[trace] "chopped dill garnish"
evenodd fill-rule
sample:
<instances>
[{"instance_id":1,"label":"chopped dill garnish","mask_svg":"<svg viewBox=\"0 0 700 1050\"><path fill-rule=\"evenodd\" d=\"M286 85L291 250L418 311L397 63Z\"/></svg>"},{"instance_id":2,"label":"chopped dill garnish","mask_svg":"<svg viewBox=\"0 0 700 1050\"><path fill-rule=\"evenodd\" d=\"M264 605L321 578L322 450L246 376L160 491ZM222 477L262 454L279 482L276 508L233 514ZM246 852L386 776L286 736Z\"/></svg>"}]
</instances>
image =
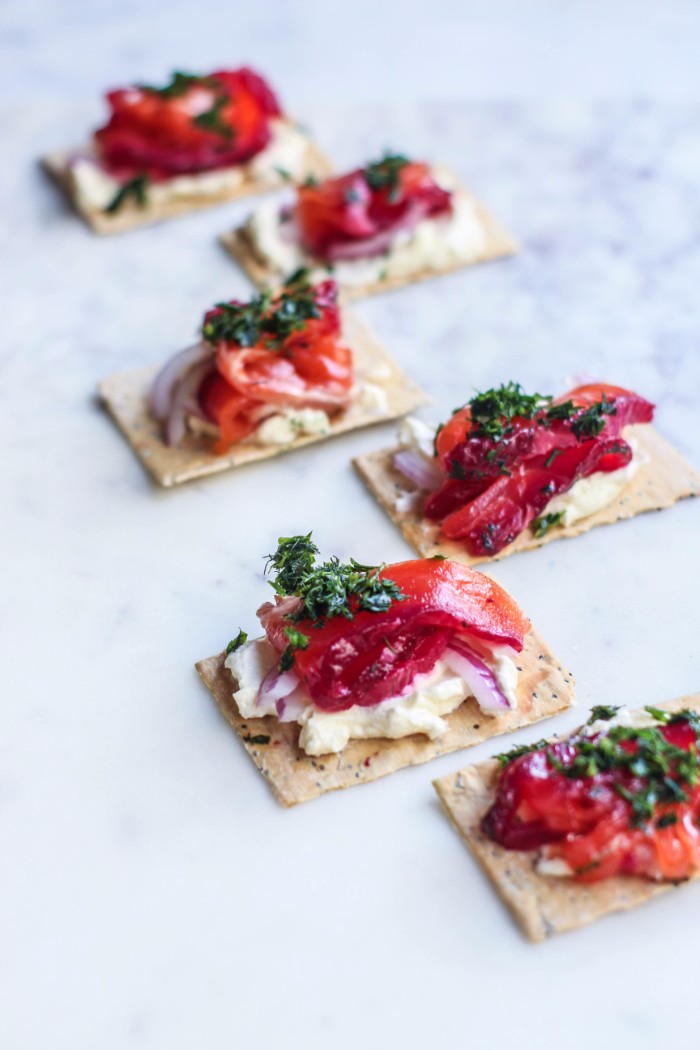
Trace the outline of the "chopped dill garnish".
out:
<instances>
[{"instance_id":1,"label":"chopped dill garnish","mask_svg":"<svg viewBox=\"0 0 700 1050\"><path fill-rule=\"evenodd\" d=\"M531 529L535 538L541 538L545 536L550 529L560 524L564 516L564 511L559 511L542 515L534 519L531 525Z\"/></svg>"},{"instance_id":2,"label":"chopped dill garnish","mask_svg":"<svg viewBox=\"0 0 700 1050\"><path fill-rule=\"evenodd\" d=\"M145 173L141 173L121 185L119 189L104 210L104 214L116 214L129 199L133 199L134 203L140 208L144 208L148 201L148 193L149 179Z\"/></svg>"},{"instance_id":3,"label":"chopped dill garnish","mask_svg":"<svg viewBox=\"0 0 700 1050\"><path fill-rule=\"evenodd\" d=\"M502 767L525 755L545 749L549 746L549 742L543 739L531 744L516 745L509 750L499 754L496 757Z\"/></svg>"},{"instance_id":4,"label":"chopped dill garnish","mask_svg":"<svg viewBox=\"0 0 700 1050\"><path fill-rule=\"evenodd\" d=\"M237 343L240 347L249 347L264 343L267 349L277 350L289 336L303 329L308 321L321 317L321 311L316 301L315 290L309 279L308 271L302 269L297 271L287 280L281 293L274 297L270 290L262 292L247 303L229 302L218 303L205 317L201 333L205 340L215 344L221 341Z\"/></svg>"},{"instance_id":5,"label":"chopped dill garnish","mask_svg":"<svg viewBox=\"0 0 700 1050\"><path fill-rule=\"evenodd\" d=\"M319 565L315 563L318 551L310 535L279 538L277 551L267 559L267 571L274 570L276 575L271 584L279 596L296 596L303 599L301 610L292 617L296 621L309 618L315 624L336 616L342 616L351 621L357 611L385 612L394 601L402 601L405 597L393 580L380 578L381 566L365 566L352 559L347 564L334 557Z\"/></svg>"},{"instance_id":6,"label":"chopped dill garnish","mask_svg":"<svg viewBox=\"0 0 700 1050\"><path fill-rule=\"evenodd\" d=\"M389 189L391 199L399 189L399 182L401 170L410 162L406 155L386 153L384 157L378 161L368 164L364 169L364 178L372 190Z\"/></svg>"},{"instance_id":7,"label":"chopped dill garnish","mask_svg":"<svg viewBox=\"0 0 700 1050\"><path fill-rule=\"evenodd\" d=\"M241 647L247 641L248 637L247 633L241 629L239 629L238 635L227 644L225 652L227 656Z\"/></svg>"},{"instance_id":8,"label":"chopped dill garnish","mask_svg":"<svg viewBox=\"0 0 700 1050\"><path fill-rule=\"evenodd\" d=\"M621 706L609 705L595 705L591 710L590 716L586 724L591 725L595 722L601 720L609 721L614 718L617 712L621 710Z\"/></svg>"},{"instance_id":9,"label":"chopped dill garnish","mask_svg":"<svg viewBox=\"0 0 700 1050\"><path fill-rule=\"evenodd\" d=\"M137 84L139 90L168 99L180 97L185 94L194 86L200 86L212 88L219 88L218 84L213 78L185 73L181 71L174 71L171 76L170 82L163 87L159 87L143 84Z\"/></svg>"}]
</instances>

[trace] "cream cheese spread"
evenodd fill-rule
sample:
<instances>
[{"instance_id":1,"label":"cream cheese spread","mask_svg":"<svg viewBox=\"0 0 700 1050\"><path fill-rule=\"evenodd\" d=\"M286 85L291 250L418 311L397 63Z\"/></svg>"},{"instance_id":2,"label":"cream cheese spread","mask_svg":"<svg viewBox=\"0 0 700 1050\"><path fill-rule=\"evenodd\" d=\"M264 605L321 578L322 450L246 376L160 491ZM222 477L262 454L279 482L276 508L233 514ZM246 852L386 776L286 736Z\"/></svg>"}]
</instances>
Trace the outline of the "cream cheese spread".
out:
<instances>
[{"instance_id":1,"label":"cream cheese spread","mask_svg":"<svg viewBox=\"0 0 700 1050\"><path fill-rule=\"evenodd\" d=\"M270 416L265 419L251 436L251 441L256 444L271 446L283 446L291 443L302 434L328 435L330 426L330 421L326 412L322 410L309 408L288 409Z\"/></svg>"},{"instance_id":2,"label":"cream cheese spread","mask_svg":"<svg viewBox=\"0 0 700 1050\"><path fill-rule=\"evenodd\" d=\"M434 740L447 730L444 717L457 709L470 694L467 683L440 659L430 673L417 676L410 692L368 706L356 705L344 711L328 712L317 708L307 696L296 719L301 727L299 744L308 755L319 755L342 751L350 740L380 737L394 739L418 733ZM278 656L265 636L247 642L228 656L225 664L237 681L238 688L233 697L242 716L247 718L277 715L276 703L261 704L257 697L262 681L278 660ZM505 694L515 703L518 671L502 646L488 662Z\"/></svg>"}]
</instances>

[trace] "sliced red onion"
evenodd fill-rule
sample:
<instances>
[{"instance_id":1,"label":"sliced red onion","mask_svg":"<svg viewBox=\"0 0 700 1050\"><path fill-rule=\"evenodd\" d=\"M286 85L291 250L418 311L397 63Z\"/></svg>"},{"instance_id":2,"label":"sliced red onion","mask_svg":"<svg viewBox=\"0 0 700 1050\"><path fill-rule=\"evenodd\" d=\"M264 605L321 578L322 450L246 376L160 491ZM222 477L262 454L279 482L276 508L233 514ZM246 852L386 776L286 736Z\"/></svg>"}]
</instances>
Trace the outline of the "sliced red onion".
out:
<instances>
[{"instance_id":1,"label":"sliced red onion","mask_svg":"<svg viewBox=\"0 0 700 1050\"><path fill-rule=\"evenodd\" d=\"M170 410L175 385L185 372L202 360L211 357L212 350L205 343L201 342L193 346L187 348L168 360L155 377L151 388L149 402L151 414L160 421L165 420Z\"/></svg>"},{"instance_id":2,"label":"sliced red onion","mask_svg":"<svg viewBox=\"0 0 700 1050\"><path fill-rule=\"evenodd\" d=\"M328 249L326 255L330 262L376 257L390 250L398 234L403 231L411 230L425 217L426 207L422 202L414 205L407 211L402 220L390 228L372 236L332 245Z\"/></svg>"},{"instance_id":3,"label":"sliced red onion","mask_svg":"<svg viewBox=\"0 0 700 1050\"><path fill-rule=\"evenodd\" d=\"M300 686L288 695L276 701L276 707L278 718L280 722L287 722L296 721L306 706L303 689Z\"/></svg>"},{"instance_id":4,"label":"sliced red onion","mask_svg":"<svg viewBox=\"0 0 700 1050\"><path fill-rule=\"evenodd\" d=\"M260 685L257 702L262 705L267 705L271 703L276 703L286 698L300 686L299 679L293 669L281 673L275 664L267 674Z\"/></svg>"},{"instance_id":5,"label":"sliced red onion","mask_svg":"<svg viewBox=\"0 0 700 1050\"><path fill-rule=\"evenodd\" d=\"M420 488L430 492L435 491L445 480L445 474L436 461L432 461L416 450L409 448L405 448L396 453L393 460L393 467Z\"/></svg>"},{"instance_id":6,"label":"sliced red onion","mask_svg":"<svg viewBox=\"0 0 700 1050\"><path fill-rule=\"evenodd\" d=\"M462 639L453 638L449 646L445 651L442 658L449 668L461 677L467 684L483 712L494 715L501 714L511 709L513 705L500 688L493 672L482 658L478 656Z\"/></svg>"},{"instance_id":7,"label":"sliced red onion","mask_svg":"<svg viewBox=\"0 0 700 1050\"><path fill-rule=\"evenodd\" d=\"M165 441L170 446L176 446L181 442L185 435L187 428L187 416L192 415L197 415L204 419L197 398L197 394L203 380L212 368L212 361L208 356L186 372L176 383L172 392L172 398L165 422Z\"/></svg>"}]
</instances>

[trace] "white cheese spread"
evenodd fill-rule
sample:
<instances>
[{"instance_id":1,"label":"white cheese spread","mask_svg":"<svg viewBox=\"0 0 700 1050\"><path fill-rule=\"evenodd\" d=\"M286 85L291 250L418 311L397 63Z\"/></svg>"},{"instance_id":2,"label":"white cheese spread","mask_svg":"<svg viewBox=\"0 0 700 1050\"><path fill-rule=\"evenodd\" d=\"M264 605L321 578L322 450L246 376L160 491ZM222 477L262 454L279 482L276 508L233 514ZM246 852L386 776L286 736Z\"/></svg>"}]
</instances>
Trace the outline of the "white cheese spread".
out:
<instances>
[{"instance_id":1,"label":"white cheese spread","mask_svg":"<svg viewBox=\"0 0 700 1050\"><path fill-rule=\"evenodd\" d=\"M384 414L388 412L389 408L387 395L387 391L380 385L370 382L364 382L359 389L358 401L362 408L370 412L378 414Z\"/></svg>"},{"instance_id":2,"label":"white cheese spread","mask_svg":"<svg viewBox=\"0 0 700 1050\"><path fill-rule=\"evenodd\" d=\"M542 852L537 858L535 862L535 870L540 875L552 877L569 877L573 876L574 872L564 859L560 857L549 857Z\"/></svg>"},{"instance_id":3,"label":"white cheese spread","mask_svg":"<svg viewBox=\"0 0 700 1050\"><path fill-rule=\"evenodd\" d=\"M270 416L263 421L250 438L253 443L270 446L283 446L291 443L302 434L313 435L311 434L325 435L329 433L330 421L326 412L322 410L309 408L288 409Z\"/></svg>"},{"instance_id":4,"label":"white cheese spread","mask_svg":"<svg viewBox=\"0 0 700 1050\"><path fill-rule=\"evenodd\" d=\"M450 670L443 661L438 661L430 673L417 676L409 693L368 706L356 705L344 711L328 712L318 708L307 698L296 720L301 726L299 744L308 755L319 755L342 751L350 740L379 737L394 739L418 733L434 740L447 730L444 717L457 709L471 692L463 679ZM237 680L238 690L232 694L242 716L246 718L277 714L275 703L259 704L258 691L265 676L278 660L277 654L266 638L262 637L247 642L227 657L225 664ZM514 691L517 685L518 671L502 647L494 651L496 656L489 663L500 686L517 703Z\"/></svg>"},{"instance_id":5,"label":"white cheese spread","mask_svg":"<svg viewBox=\"0 0 700 1050\"><path fill-rule=\"evenodd\" d=\"M411 230L399 231L389 251L377 257L336 262L332 268L333 275L339 284L347 286L373 283L391 277L410 275L423 268L441 269L476 260L484 249L485 231L474 201L457 188L449 174L437 169L432 173L443 188L454 189L451 213L424 219ZM278 202L270 201L261 205L249 218L246 230L259 256L282 277L307 264L308 257L295 239L293 220L281 220ZM329 272L324 266L312 270L312 278L319 279Z\"/></svg>"}]
</instances>

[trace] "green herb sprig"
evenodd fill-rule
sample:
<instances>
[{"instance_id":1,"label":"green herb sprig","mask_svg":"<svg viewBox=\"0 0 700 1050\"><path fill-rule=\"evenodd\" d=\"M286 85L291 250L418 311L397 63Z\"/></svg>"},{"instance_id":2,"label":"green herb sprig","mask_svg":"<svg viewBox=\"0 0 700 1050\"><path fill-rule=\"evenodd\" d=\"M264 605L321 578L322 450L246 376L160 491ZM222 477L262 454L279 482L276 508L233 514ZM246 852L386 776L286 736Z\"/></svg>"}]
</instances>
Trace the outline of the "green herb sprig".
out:
<instances>
[{"instance_id":1,"label":"green herb sprig","mask_svg":"<svg viewBox=\"0 0 700 1050\"><path fill-rule=\"evenodd\" d=\"M382 612L388 610L393 602L405 600L405 596L393 580L380 578L381 566L365 566L352 559L347 564L334 557L321 564L316 564L317 549L309 534L305 536L282 537L274 554L267 556L267 571L276 573L271 585L279 596L296 596L303 600L299 611L289 618L296 622L307 619L315 626L321 626L325 620L338 616L352 620L357 611Z\"/></svg>"},{"instance_id":2,"label":"green herb sprig","mask_svg":"<svg viewBox=\"0 0 700 1050\"><path fill-rule=\"evenodd\" d=\"M387 153L379 161L368 164L363 170L365 180L372 190L389 189L389 201L396 200L400 188L400 174L402 170L410 162L406 155Z\"/></svg>"},{"instance_id":3,"label":"green herb sprig","mask_svg":"<svg viewBox=\"0 0 700 1050\"><path fill-rule=\"evenodd\" d=\"M294 663L294 654L299 649L303 650L307 648L310 640L309 636L293 627L285 627L284 632L288 640L288 644L283 652L279 662L279 667L280 671L285 671L290 669Z\"/></svg>"},{"instance_id":4,"label":"green herb sprig","mask_svg":"<svg viewBox=\"0 0 700 1050\"><path fill-rule=\"evenodd\" d=\"M700 779L700 766L697 749L685 750L670 743L663 734L660 726L637 728L615 725L605 733L593 738L581 737L575 741L575 754L569 761L561 762L552 753L548 756L551 765L568 778L593 777L606 772L621 770L641 782L638 788L633 780L633 788L618 782L613 784L614 790L631 805L631 826L641 827L652 821L657 806L688 801L687 789L695 787ZM662 712L665 724L668 713Z\"/></svg>"},{"instance_id":5,"label":"green herb sprig","mask_svg":"<svg viewBox=\"0 0 700 1050\"><path fill-rule=\"evenodd\" d=\"M191 122L197 127L217 134L229 143L235 138L235 131L223 118L222 112L230 100L226 94L221 94L216 97L210 109L194 116Z\"/></svg>"},{"instance_id":6,"label":"green herb sprig","mask_svg":"<svg viewBox=\"0 0 700 1050\"><path fill-rule=\"evenodd\" d=\"M157 87L152 85L138 84L139 90L168 99L180 97L187 93L193 86L200 86L219 90L219 85L215 79L209 77L196 75L179 71L174 71L168 84L162 87Z\"/></svg>"},{"instance_id":7,"label":"green herb sprig","mask_svg":"<svg viewBox=\"0 0 700 1050\"><path fill-rule=\"evenodd\" d=\"M548 533L550 529L560 524L564 516L564 511L554 512L542 515L536 518L532 521L531 528L533 534L535 538L542 538Z\"/></svg>"},{"instance_id":8,"label":"green herb sprig","mask_svg":"<svg viewBox=\"0 0 700 1050\"><path fill-rule=\"evenodd\" d=\"M144 208L148 202L148 195L149 179L145 173L141 173L121 185L119 189L104 210L105 214L113 215L119 212L126 202L132 199L139 208Z\"/></svg>"},{"instance_id":9,"label":"green herb sprig","mask_svg":"<svg viewBox=\"0 0 700 1050\"><path fill-rule=\"evenodd\" d=\"M609 399L603 394L601 402L593 405L576 416L571 425L571 429L577 439L581 440L598 436L603 430L605 426L604 416L617 414L617 409L614 399Z\"/></svg>"},{"instance_id":10,"label":"green herb sprig","mask_svg":"<svg viewBox=\"0 0 700 1050\"><path fill-rule=\"evenodd\" d=\"M468 402L471 420L471 436L491 439L494 443L501 442L513 432L512 420L517 417L536 420L537 424L549 428L554 421L571 421L571 431L579 441L598 436L605 428L605 416L615 415L617 411L615 401L602 394L600 402L583 409L569 400L554 405L552 396L536 393L531 395L525 394L520 384L513 381L477 394ZM554 449L546 459L545 466L549 467L561 450Z\"/></svg>"},{"instance_id":11,"label":"green herb sprig","mask_svg":"<svg viewBox=\"0 0 700 1050\"><path fill-rule=\"evenodd\" d=\"M236 637L230 641L226 647L226 654L227 656L238 649L248 641L248 634L240 628Z\"/></svg>"},{"instance_id":12,"label":"green herb sprig","mask_svg":"<svg viewBox=\"0 0 700 1050\"><path fill-rule=\"evenodd\" d=\"M507 751L499 754L496 756L501 766L504 767L522 756L545 749L551 744L546 740L542 739L532 744L516 745Z\"/></svg>"},{"instance_id":13,"label":"green herb sprig","mask_svg":"<svg viewBox=\"0 0 700 1050\"><path fill-rule=\"evenodd\" d=\"M592 709L588 720L586 724L591 725L598 721L608 721L614 718L617 713L621 710L621 706L609 705L595 705Z\"/></svg>"},{"instance_id":14,"label":"green herb sprig","mask_svg":"<svg viewBox=\"0 0 700 1050\"><path fill-rule=\"evenodd\" d=\"M488 437L495 441L502 440L508 432L508 425L513 418L518 417L531 419L553 398L537 393L527 396L519 383L511 382L475 395L468 403L475 436Z\"/></svg>"},{"instance_id":15,"label":"green herb sprig","mask_svg":"<svg viewBox=\"0 0 700 1050\"><path fill-rule=\"evenodd\" d=\"M234 342L244 348L264 343L267 349L278 350L290 335L303 329L308 321L321 317L321 311L316 301L314 288L309 279L308 270L299 270L286 281L282 293L275 299L269 290L261 293L245 304L220 302L206 317L202 327L202 336L206 341L215 344L221 341Z\"/></svg>"}]
</instances>

